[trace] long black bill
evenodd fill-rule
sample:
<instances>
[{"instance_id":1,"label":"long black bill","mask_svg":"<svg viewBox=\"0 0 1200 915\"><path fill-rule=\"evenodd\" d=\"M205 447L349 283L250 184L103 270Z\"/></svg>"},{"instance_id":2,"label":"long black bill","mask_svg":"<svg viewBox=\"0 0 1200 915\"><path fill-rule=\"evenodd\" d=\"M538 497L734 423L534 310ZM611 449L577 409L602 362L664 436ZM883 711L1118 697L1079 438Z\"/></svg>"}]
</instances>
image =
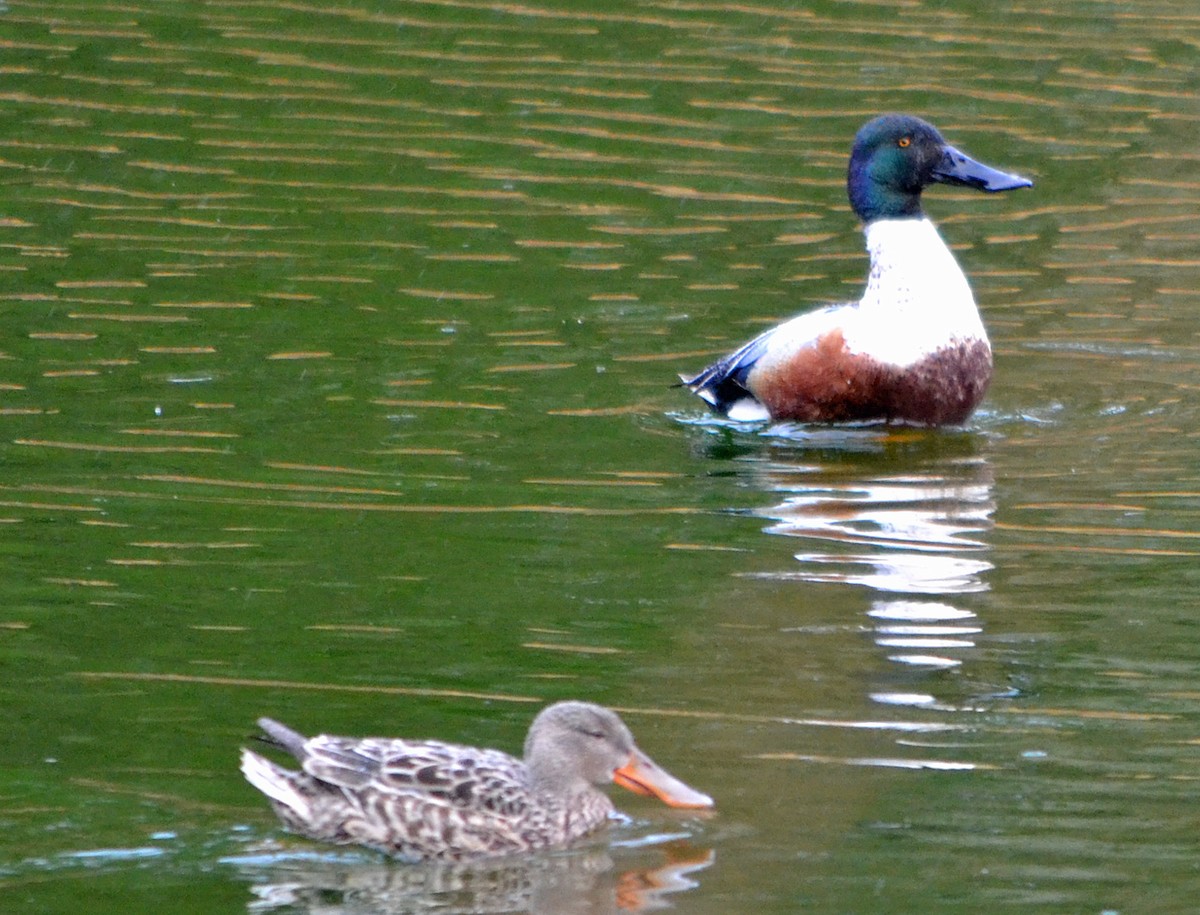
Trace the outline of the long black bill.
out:
<instances>
[{"instance_id":1,"label":"long black bill","mask_svg":"<svg viewBox=\"0 0 1200 915\"><path fill-rule=\"evenodd\" d=\"M951 146L945 145L942 159L934 169L933 176L935 181L946 184L967 186L988 192L997 192L1032 186L1034 182L1021 176L1000 171L977 161Z\"/></svg>"}]
</instances>

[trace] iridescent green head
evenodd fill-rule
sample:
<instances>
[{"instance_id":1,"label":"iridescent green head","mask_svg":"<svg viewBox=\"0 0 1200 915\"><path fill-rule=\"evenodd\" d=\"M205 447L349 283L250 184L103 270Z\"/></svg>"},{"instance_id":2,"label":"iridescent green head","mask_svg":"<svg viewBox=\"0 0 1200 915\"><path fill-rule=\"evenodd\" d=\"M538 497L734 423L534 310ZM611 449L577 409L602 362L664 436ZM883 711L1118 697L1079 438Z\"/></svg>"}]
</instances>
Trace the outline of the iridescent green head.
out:
<instances>
[{"instance_id":1,"label":"iridescent green head","mask_svg":"<svg viewBox=\"0 0 1200 915\"><path fill-rule=\"evenodd\" d=\"M852 150L847 183L848 194L854 211L865 222L883 218L918 217L922 215L920 196L923 189L934 183L968 186L987 192L997 192L1032 186L1032 182L1020 176L1003 172L974 160L948 144L932 125L914 116L898 114L885 114L870 121L859 130Z\"/></svg>"}]
</instances>

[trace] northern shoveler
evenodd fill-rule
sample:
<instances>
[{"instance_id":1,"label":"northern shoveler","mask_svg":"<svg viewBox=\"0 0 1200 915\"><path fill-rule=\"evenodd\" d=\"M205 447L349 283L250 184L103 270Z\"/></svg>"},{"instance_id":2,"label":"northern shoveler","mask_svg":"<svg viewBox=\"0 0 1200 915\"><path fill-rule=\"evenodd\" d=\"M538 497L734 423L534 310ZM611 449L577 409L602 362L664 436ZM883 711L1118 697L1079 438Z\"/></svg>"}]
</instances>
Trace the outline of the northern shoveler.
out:
<instances>
[{"instance_id":1,"label":"northern shoveler","mask_svg":"<svg viewBox=\"0 0 1200 915\"><path fill-rule=\"evenodd\" d=\"M884 420L929 425L962 424L983 397L993 372L991 347L966 277L934 226L921 210L921 191L933 183L961 185L992 193L1032 186L1030 180L986 166L949 145L932 125L911 115L887 114L871 120L858 131L851 154L846 187L853 210L863 220L871 270L860 302L825 307L774 327L693 377L681 376L682 384L705 400L716 411L734 418L832 422Z\"/></svg>"},{"instance_id":2,"label":"northern shoveler","mask_svg":"<svg viewBox=\"0 0 1200 915\"><path fill-rule=\"evenodd\" d=\"M613 782L634 792L657 797L674 807L711 808L713 800L671 776L637 747L628 728L613 711L588 703L569 701L548 706L533 720L525 744L523 761L500 751L439 742L381 738L305 737L269 718L257 721L269 741L295 756L303 771L287 770L244 748L240 767L248 782L265 794L287 829L324 842L366 845L405 859L457 861L563 846L601 827L615 808L598 787Z\"/></svg>"}]
</instances>

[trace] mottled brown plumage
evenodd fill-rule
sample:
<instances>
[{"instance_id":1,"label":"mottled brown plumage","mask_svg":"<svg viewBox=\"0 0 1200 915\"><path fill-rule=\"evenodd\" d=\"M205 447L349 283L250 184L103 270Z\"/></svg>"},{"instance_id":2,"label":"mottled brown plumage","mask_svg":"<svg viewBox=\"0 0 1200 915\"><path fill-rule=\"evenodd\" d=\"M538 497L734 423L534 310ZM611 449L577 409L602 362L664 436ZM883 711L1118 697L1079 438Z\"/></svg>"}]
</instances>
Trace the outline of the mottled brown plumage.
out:
<instances>
[{"instance_id":1,"label":"mottled brown plumage","mask_svg":"<svg viewBox=\"0 0 1200 915\"><path fill-rule=\"evenodd\" d=\"M301 762L301 771L287 770L248 750L242 750L241 768L248 781L266 795L286 828L311 838L342 844L362 844L410 860L464 860L563 846L602 827L614 809L599 787L614 781L637 793L652 794L675 807L710 807L713 800L672 777L637 748L629 731L615 712L583 702L561 702L544 709L530 726L523 761L500 751L438 742L381 738L305 737L268 718L258 720L267 737Z\"/></svg>"}]
</instances>

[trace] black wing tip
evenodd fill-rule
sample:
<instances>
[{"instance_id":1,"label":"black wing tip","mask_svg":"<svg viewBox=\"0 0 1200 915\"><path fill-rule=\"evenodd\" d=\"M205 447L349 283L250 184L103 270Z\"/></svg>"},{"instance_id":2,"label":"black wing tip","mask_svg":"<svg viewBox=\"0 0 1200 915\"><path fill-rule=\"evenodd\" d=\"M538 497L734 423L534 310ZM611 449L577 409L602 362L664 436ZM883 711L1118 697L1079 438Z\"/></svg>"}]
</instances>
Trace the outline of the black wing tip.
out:
<instances>
[{"instance_id":1,"label":"black wing tip","mask_svg":"<svg viewBox=\"0 0 1200 915\"><path fill-rule=\"evenodd\" d=\"M768 342L778 328L770 328L736 350L711 364L692 377L680 374L680 386L687 388L700 397L718 414L725 415L738 403L747 400L758 401L747 385L748 377L768 346Z\"/></svg>"},{"instance_id":2,"label":"black wing tip","mask_svg":"<svg viewBox=\"0 0 1200 915\"><path fill-rule=\"evenodd\" d=\"M675 388L684 388L702 399L713 409L718 412L722 412L719 403L719 398L716 393L716 385L713 378L708 377L712 371L710 367L696 376L679 375L679 381L671 386Z\"/></svg>"},{"instance_id":3,"label":"black wing tip","mask_svg":"<svg viewBox=\"0 0 1200 915\"><path fill-rule=\"evenodd\" d=\"M683 385L705 402L712 412L725 417L735 404L748 398L754 397L732 378L719 379L715 379L702 383Z\"/></svg>"}]
</instances>

